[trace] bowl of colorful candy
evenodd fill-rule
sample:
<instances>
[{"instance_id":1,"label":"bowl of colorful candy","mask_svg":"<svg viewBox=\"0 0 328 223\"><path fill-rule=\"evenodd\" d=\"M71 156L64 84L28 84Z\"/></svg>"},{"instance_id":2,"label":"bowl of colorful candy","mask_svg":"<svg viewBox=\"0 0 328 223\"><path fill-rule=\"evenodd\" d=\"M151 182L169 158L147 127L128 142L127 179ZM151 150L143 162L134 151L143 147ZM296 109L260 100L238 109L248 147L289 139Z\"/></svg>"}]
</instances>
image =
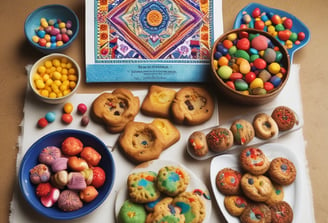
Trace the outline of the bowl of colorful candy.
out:
<instances>
[{"instance_id":1,"label":"bowl of colorful candy","mask_svg":"<svg viewBox=\"0 0 328 223\"><path fill-rule=\"evenodd\" d=\"M58 52L68 47L74 40L77 36L79 31L79 20L77 16L74 11L64 5L54 4L43 6L35 10L26 18L24 28L25 35L29 43L35 48L39 50L44 53L49 53Z\"/></svg>"},{"instance_id":2,"label":"bowl of colorful candy","mask_svg":"<svg viewBox=\"0 0 328 223\"><path fill-rule=\"evenodd\" d=\"M289 55L285 47L275 38L266 32L249 28L235 29L221 35L215 42L212 49L211 60L212 77L218 90L234 102L242 104L253 105L258 105L267 103L273 100L281 91L284 87L289 77L290 63Z\"/></svg>"},{"instance_id":3,"label":"bowl of colorful candy","mask_svg":"<svg viewBox=\"0 0 328 223\"><path fill-rule=\"evenodd\" d=\"M81 73L80 68L77 62L72 58L64 54L58 53L52 53L41 58L33 64L30 70L29 75L29 84L35 96L42 101L48 103L53 104L57 104L62 103L68 100L77 90L80 83L81 77Z\"/></svg>"},{"instance_id":4,"label":"bowl of colorful candy","mask_svg":"<svg viewBox=\"0 0 328 223\"><path fill-rule=\"evenodd\" d=\"M48 133L40 138L28 149L23 158L20 165L18 177L20 189L24 197L31 206L39 213L50 218L60 220L66 220L78 218L87 215L93 211L106 200L112 189L115 177L115 164L113 158L106 145L96 136L88 132L77 130L64 129Z\"/></svg>"}]
</instances>

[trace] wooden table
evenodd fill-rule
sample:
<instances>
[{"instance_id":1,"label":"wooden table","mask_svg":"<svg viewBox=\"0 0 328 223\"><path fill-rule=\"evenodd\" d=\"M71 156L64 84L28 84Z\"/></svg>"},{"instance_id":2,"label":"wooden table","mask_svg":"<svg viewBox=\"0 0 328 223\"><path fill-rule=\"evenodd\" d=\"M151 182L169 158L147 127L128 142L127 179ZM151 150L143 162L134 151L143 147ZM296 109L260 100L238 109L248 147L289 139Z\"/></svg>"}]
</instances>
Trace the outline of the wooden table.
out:
<instances>
[{"instance_id":1,"label":"wooden table","mask_svg":"<svg viewBox=\"0 0 328 223\"><path fill-rule=\"evenodd\" d=\"M2 106L0 114L1 137L2 141L0 163L2 172L0 188L0 222L8 222L8 218L13 188L16 184L16 162L17 144L20 133L20 124L23 118L23 111L24 99L27 81L25 66L34 62L43 55L29 46L25 39L23 26L26 16L35 9L46 4L57 3L66 5L74 10L80 18L81 28L78 37L71 47L63 53L73 56L80 64L84 73L84 1L71 1L59 0L51 2L38 0L30 1L11 0L1 2L0 18L2 31L0 45L1 53L0 66L1 70L0 95ZM271 1L264 0L259 3L290 12L304 22L311 31L311 39L309 43L294 55L294 63L301 65L300 75L304 117L304 137L307 142L307 154L310 178L312 182L315 216L317 222L325 222L328 218L328 210L325 203L328 198L328 192L325 187L328 183L325 174L328 164L326 160L328 153L324 140L327 135L328 118L326 114L328 107L328 101L325 97L324 89L328 80L325 57L327 59L328 45L325 40L328 31L326 25L328 21L327 11L328 7L328 2L324 0L313 1L307 0L302 1L284 0ZM222 0L224 31L230 30L237 12L252 1L246 0ZM220 101L220 121L225 120L237 114L241 111L247 111L246 107L234 105L224 101ZM83 82L78 92L99 92L115 85L108 84L87 84ZM147 85L139 84L138 87L147 87ZM123 85L129 87L131 83Z\"/></svg>"}]
</instances>

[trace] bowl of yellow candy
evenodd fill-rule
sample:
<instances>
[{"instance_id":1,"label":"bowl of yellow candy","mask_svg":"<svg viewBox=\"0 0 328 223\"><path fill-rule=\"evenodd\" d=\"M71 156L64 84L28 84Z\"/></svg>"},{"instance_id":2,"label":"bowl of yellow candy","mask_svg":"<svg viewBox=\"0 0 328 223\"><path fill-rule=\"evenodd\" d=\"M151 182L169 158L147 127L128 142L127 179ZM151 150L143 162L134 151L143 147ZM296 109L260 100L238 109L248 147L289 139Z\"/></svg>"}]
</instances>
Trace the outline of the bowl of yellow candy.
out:
<instances>
[{"instance_id":1,"label":"bowl of yellow candy","mask_svg":"<svg viewBox=\"0 0 328 223\"><path fill-rule=\"evenodd\" d=\"M57 53L53 53L45 56L39 59L38 61L34 63L29 73L29 83L32 90L35 94L37 98L47 103L54 104L58 104L64 102L75 93L79 85L81 77L81 73L80 68L77 62L72 58L64 54Z\"/></svg>"}]
</instances>

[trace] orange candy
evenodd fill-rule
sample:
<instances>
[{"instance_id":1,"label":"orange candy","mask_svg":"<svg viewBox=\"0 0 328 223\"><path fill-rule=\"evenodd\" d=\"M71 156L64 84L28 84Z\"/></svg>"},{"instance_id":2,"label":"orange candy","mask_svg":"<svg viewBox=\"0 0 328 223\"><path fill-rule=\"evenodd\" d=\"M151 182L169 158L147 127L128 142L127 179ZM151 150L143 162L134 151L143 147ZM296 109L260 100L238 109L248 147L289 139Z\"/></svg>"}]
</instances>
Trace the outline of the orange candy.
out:
<instances>
[{"instance_id":1,"label":"orange candy","mask_svg":"<svg viewBox=\"0 0 328 223\"><path fill-rule=\"evenodd\" d=\"M97 190L94 186L90 185L91 186L87 186L84 190L80 191L79 195L81 200L88 203L89 202L93 201L98 195L98 191Z\"/></svg>"}]
</instances>

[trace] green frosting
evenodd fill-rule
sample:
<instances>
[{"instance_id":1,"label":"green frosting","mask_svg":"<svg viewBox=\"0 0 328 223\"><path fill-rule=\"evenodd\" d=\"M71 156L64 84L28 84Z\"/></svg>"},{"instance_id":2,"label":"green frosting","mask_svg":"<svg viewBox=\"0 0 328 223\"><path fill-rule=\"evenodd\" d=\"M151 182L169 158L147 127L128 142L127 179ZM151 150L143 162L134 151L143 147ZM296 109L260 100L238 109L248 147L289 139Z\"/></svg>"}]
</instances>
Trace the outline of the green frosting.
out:
<instances>
[{"instance_id":1,"label":"green frosting","mask_svg":"<svg viewBox=\"0 0 328 223\"><path fill-rule=\"evenodd\" d=\"M146 212L144 206L140 204L134 203L128 200L126 200L123 204L119 212L118 219L119 223L144 223L146 219Z\"/></svg>"}]
</instances>

